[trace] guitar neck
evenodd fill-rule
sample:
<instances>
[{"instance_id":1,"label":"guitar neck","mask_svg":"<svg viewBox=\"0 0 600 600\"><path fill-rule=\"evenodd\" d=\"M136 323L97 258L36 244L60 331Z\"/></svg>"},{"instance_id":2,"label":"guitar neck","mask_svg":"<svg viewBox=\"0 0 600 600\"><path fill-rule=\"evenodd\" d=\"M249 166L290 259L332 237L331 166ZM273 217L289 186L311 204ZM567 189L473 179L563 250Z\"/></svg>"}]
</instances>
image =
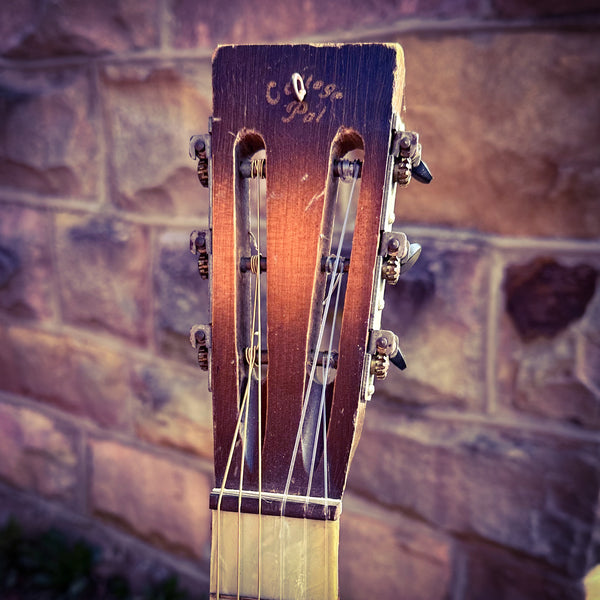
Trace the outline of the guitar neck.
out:
<instances>
[{"instance_id":1,"label":"guitar neck","mask_svg":"<svg viewBox=\"0 0 600 600\"><path fill-rule=\"evenodd\" d=\"M192 233L191 250L197 255L200 275L211 280L211 324L193 326L190 337L201 367L209 371L213 394L215 489L211 495L212 520L211 598L337 600L339 519L349 465L359 439L367 403L373 394L375 380L385 378L390 362L402 369L405 365L395 333L380 329L386 283L394 285L419 257L420 245L409 243L404 233L392 231L396 186L406 186L413 175L424 183L432 178L422 160L418 134L404 131L400 115L403 106L404 66L402 49L396 44L321 44L317 45L221 46L213 56L213 111L210 134L192 137L191 152L198 160L198 176L210 194L210 231Z\"/></svg>"},{"instance_id":2,"label":"guitar neck","mask_svg":"<svg viewBox=\"0 0 600 600\"><path fill-rule=\"evenodd\" d=\"M338 600L338 560L339 520L322 520L306 519L277 515L260 515L249 513L212 510L211 599L285 600L300 599Z\"/></svg>"}]
</instances>

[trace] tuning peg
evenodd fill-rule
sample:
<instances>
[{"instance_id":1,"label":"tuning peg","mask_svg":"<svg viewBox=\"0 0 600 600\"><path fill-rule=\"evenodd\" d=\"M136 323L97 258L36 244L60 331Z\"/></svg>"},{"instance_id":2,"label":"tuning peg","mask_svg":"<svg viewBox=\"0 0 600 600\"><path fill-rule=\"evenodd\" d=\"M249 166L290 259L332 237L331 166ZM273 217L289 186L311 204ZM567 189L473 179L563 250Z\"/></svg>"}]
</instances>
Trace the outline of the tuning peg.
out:
<instances>
[{"instance_id":1,"label":"tuning peg","mask_svg":"<svg viewBox=\"0 0 600 600\"><path fill-rule=\"evenodd\" d=\"M417 243L411 243L409 246L408 251L404 258L400 260L400 274L404 274L412 268L417 261L421 253L422 247Z\"/></svg>"},{"instance_id":2,"label":"tuning peg","mask_svg":"<svg viewBox=\"0 0 600 600\"><path fill-rule=\"evenodd\" d=\"M415 264L419 257L421 252L421 246L416 243L409 243L406 234L402 232L391 231L382 233L379 255L383 256L382 271L382 277L391 285L395 285L398 281L400 275L406 273Z\"/></svg>"},{"instance_id":3,"label":"tuning peg","mask_svg":"<svg viewBox=\"0 0 600 600\"><path fill-rule=\"evenodd\" d=\"M412 175L414 179L424 184L428 184L432 181L433 177L429 169L424 161L420 160L418 164L413 164L412 169Z\"/></svg>"},{"instance_id":4,"label":"tuning peg","mask_svg":"<svg viewBox=\"0 0 600 600\"><path fill-rule=\"evenodd\" d=\"M368 351L372 356L371 369L371 373L379 379L384 379L387 375L389 363L393 364L401 370L406 369L407 365L399 346L398 336L390 330L373 330L369 342Z\"/></svg>"},{"instance_id":5,"label":"tuning peg","mask_svg":"<svg viewBox=\"0 0 600 600\"><path fill-rule=\"evenodd\" d=\"M190 252L198 256L198 267L199 273L202 279L208 279L209 275L209 259L210 237L210 231L200 231L194 230L190 235Z\"/></svg>"},{"instance_id":6,"label":"tuning peg","mask_svg":"<svg viewBox=\"0 0 600 600\"><path fill-rule=\"evenodd\" d=\"M200 182L203 187L209 187L210 183L209 172L210 146L210 135L206 134L201 135L195 135L190 138L189 149L190 158L198 161L197 170L197 174Z\"/></svg>"},{"instance_id":7,"label":"tuning peg","mask_svg":"<svg viewBox=\"0 0 600 600\"><path fill-rule=\"evenodd\" d=\"M198 351L198 363L201 369L205 371L209 370L211 344L211 328L207 325L194 325L190 331L190 342L193 348Z\"/></svg>"},{"instance_id":8,"label":"tuning peg","mask_svg":"<svg viewBox=\"0 0 600 600\"><path fill-rule=\"evenodd\" d=\"M395 161L393 173L393 179L395 183L402 187L407 186L413 176L420 183L427 184L431 182L433 177L428 167L421 159L422 148L419 142L419 136L416 132L399 131L394 134L392 142L391 152L395 157Z\"/></svg>"},{"instance_id":9,"label":"tuning peg","mask_svg":"<svg viewBox=\"0 0 600 600\"><path fill-rule=\"evenodd\" d=\"M401 351L398 345L396 353L392 356L390 356L390 362L394 365L401 370L407 369L407 364Z\"/></svg>"}]
</instances>

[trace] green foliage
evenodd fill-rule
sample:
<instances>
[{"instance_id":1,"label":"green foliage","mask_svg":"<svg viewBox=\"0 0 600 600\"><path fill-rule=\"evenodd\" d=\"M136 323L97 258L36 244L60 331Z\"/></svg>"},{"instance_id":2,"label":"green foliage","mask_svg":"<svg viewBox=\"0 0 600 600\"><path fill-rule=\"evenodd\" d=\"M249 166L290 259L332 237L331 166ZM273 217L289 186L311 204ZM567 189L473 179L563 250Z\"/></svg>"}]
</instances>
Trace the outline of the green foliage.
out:
<instances>
[{"instance_id":1,"label":"green foliage","mask_svg":"<svg viewBox=\"0 0 600 600\"><path fill-rule=\"evenodd\" d=\"M35 535L26 535L15 519L10 519L0 530L0 598L8 598L12 600L194 600L181 586L175 576L148 587L142 596L132 594L127 577L117 573L102 578L96 570L100 557L99 551L85 541L79 540L73 541L57 530L51 530Z\"/></svg>"},{"instance_id":2,"label":"green foliage","mask_svg":"<svg viewBox=\"0 0 600 600\"><path fill-rule=\"evenodd\" d=\"M51 530L35 538L25 545L25 552L23 558L29 575L27 586L37 590L51 592L57 600L73 600L92 597L95 586L93 568L97 560L97 555L91 547L81 540L72 543L61 533L55 530Z\"/></svg>"},{"instance_id":3,"label":"green foliage","mask_svg":"<svg viewBox=\"0 0 600 600\"><path fill-rule=\"evenodd\" d=\"M148 590L144 596L144 600L189 600L189 595L185 591L180 589L179 585L176 578L172 576L159 584Z\"/></svg>"},{"instance_id":4,"label":"green foliage","mask_svg":"<svg viewBox=\"0 0 600 600\"><path fill-rule=\"evenodd\" d=\"M11 518L4 527L0 528L0 590L10 590L16 587L20 579L22 551L23 547L23 535L20 526Z\"/></svg>"}]
</instances>

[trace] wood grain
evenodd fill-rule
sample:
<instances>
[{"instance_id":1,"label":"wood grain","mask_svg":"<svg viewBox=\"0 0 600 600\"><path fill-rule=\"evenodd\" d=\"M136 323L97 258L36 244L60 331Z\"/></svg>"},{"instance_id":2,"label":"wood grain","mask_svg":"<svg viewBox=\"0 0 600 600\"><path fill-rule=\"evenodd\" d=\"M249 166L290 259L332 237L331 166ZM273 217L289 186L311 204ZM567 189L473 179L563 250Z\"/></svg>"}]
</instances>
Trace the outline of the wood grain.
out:
<instances>
[{"instance_id":1,"label":"wood grain","mask_svg":"<svg viewBox=\"0 0 600 600\"><path fill-rule=\"evenodd\" d=\"M326 191L331 155L361 141L365 155L342 325L338 365L328 435L332 496L342 498L351 453L359 435L364 408L359 401L369 322L370 307L393 110L400 112L404 78L402 51L398 45L361 44L343 45L220 46L213 59L214 116L212 137L213 159L213 309L213 398L216 481L221 483L235 427L243 366L239 328L240 314L235 298L240 288L238 262L245 251L236 233L235 167L233 159L236 139L243 129L254 131L265 143L267 159L267 259L268 363L265 436L263 452L263 490L283 492L303 403L307 359L311 351L323 293L322 256L329 252L330 234L327 223ZM288 82L295 71L302 76L308 90L304 103L297 102L290 93ZM296 465L292 490L301 494L307 478L302 468ZM226 487L236 487L239 468L230 474Z\"/></svg>"}]
</instances>

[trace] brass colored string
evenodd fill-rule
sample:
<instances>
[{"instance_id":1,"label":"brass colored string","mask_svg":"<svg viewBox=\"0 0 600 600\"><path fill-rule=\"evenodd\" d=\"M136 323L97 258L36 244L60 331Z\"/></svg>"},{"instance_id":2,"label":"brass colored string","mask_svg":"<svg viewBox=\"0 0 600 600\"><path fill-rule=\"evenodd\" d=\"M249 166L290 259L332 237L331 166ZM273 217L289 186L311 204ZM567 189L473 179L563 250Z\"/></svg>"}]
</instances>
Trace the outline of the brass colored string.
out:
<instances>
[{"instance_id":1,"label":"brass colored string","mask_svg":"<svg viewBox=\"0 0 600 600\"><path fill-rule=\"evenodd\" d=\"M261 201L261 180L266 174L264 171L266 159L260 161L260 165L256 180L257 195L257 242L258 250L256 258L252 257L251 266L256 277L255 304L256 308L259 332L257 343L258 363L258 387L257 391L258 399L257 415L258 423L257 432L258 454L258 561L257 588L257 600L261 600L261 569L262 565L261 561L262 553L262 361L262 329L261 298L260 239L261 217L260 209ZM259 301L256 303L257 296Z\"/></svg>"},{"instance_id":2,"label":"brass colored string","mask_svg":"<svg viewBox=\"0 0 600 600\"><path fill-rule=\"evenodd\" d=\"M258 521L259 533L258 561L259 565L258 580L258 595L256 599L260 600L261 556L261 545L262 526L261 522L262 510L262 433L261 354L261 339L260 300L261 296L260 275L260 180L262 176L265 161L252 161L253 169L256 162L258 187L257 202L257 244L259 252L251 257L251 270L256 276L256 280L252 324L252 337L257 336L259 343L255 346L252 342L246 350L246 357L248 361L249 376L242 400L230 449L217 504L217 513L216 558L217 564L216 599L220 600L220 547L221 505L230 469L232 464L235 447L235 442L238 437L243 418L244 422L242 440L240 482L238 500L237 600L240 600L241 550L241 529L240 525L244 467L243 463L246 449L248 416L252 375L256 366L258 366L258 452L259 486L259 517ZM256 331L256 321L260 330ZM258 356L258 365L256 362Z\"/></svg>"}]
</instances>

